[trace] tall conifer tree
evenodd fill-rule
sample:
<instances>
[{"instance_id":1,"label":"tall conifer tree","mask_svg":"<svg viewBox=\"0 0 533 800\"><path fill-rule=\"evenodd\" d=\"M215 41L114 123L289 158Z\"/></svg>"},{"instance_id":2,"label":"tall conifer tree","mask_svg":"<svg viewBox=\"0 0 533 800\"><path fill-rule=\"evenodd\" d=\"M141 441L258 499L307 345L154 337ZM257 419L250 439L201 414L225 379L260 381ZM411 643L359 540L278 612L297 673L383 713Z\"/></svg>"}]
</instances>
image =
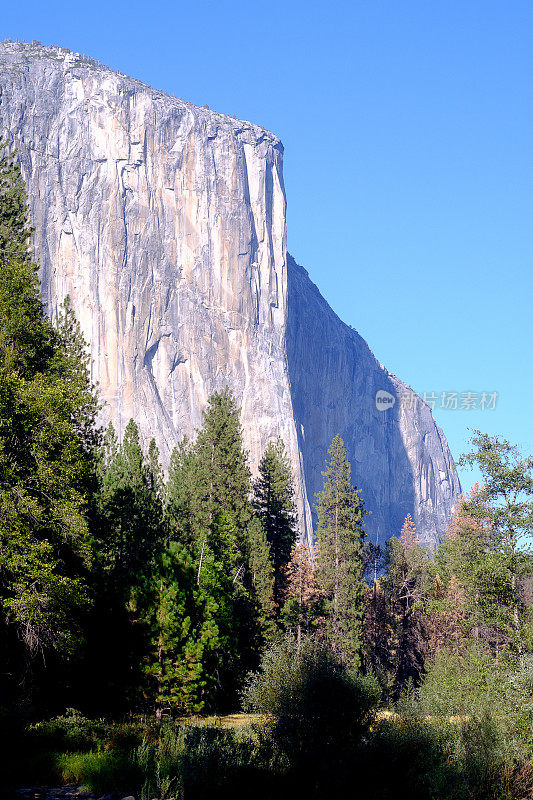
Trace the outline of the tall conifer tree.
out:
<instances>
[{"instance_id":1,"label":"tall conifer tree","mask_svg":"<svg viewBox=\"0 0 533 800\"><path fill-rule=\"evenodd\" d=\"M295 631L298 644L300 643L303 635L309 634L321 621L322 607L322 597L317 582L316 568L317 556L317 549L316 545L311 548L304 542L295 542L292 549L290 561L285 570L285 589L283 613L283 617L286 628Z\"/></svg>"},{"instance_id":2,"label":"tall conifer tree","mask_svg":"<svg viewBox=\"0 0 533 800\"><path fill-rule=\"evenodd\" d=\"M171 455L167 481L164 490L164 512L170 539L179 543L191 553L195 551L199 536L195 510L197 506L195 498L196 473L195 466L195 456L192 446L185 436L174 449Z\"/></svg>"},{"instance_id":3,"label":"tall conifer tree","mask_svg":"<svg viewBox=\"0 0 533 800\"><path fill-rule=\"evenodd\" d=\"M137 703L143 686L143 658L150 649L150 606L154 601L152 587L166 540L160 486L161 469L155 444L151 443L148 456L143 453L137 424L131 419L125 429L122 442L118 441L113 425L108 427L99 455L97 492L94 497L91 517L98 569L95 578L96 607L90 626L89 670L94 687L95 701L121 711L127 703ZM104 662L101 657L102 652L107 654Z\"/></svg>"},{"instance_id":4,"label":"tall conifer tree","mask_svg":"<svg viewBox=\"0 0 533 800\"><path fill-rule=\"evenodd\" d=\"M87 483L93 466L91 448L96 399L83 355L84 345L76 332L67 304L58 332L44 313L38 290L37 267L32 258L26 196L19 165L4 142L0 142L0 613L10 635L15 633L28 666L36 654L55 652L63 657L75 648L80 635L79 614L88 601L84 576L92 555L85 516ZM17 668L14 662L0 670L4 675ZM10 652L17 652L16 642L11 640ZM74 350L82 360L73 362Z\"/></svg>"},{"instance_id":5,"label":"tall conifer tree","mask_svg":"<svg viewBox=\"0 0 533 800\"><path fill-rule=\"evenodd\" d=\"M351 470L342 438L336 435L328 451L329 460L324 471L324 488L317 496L318 581L328 601L327 633L333 648L344 664L358 667L362 646L362 632L364 607L363 556L364 533L363 528L364 504L359 491L351 484Z\"/></svg>"},{"instance_id":6,"label":"tall conifer tree","mask_svg":"<svg viewBox=\"0 0 533 800\"><path fill-rule=\"evenodd\" d=\"M151 448L151 461L145 457L141 446L138 428L134 421L130 420L125 430L122 443L118 444L114 428L110 425L104 441L102 457L104 463L101 472L101 480L97 501L96 523L100 545L100 551L104 559L103 569L115 578L127 593L140 574L149 569L155 555L160 551L164 537L162 523L162 504L159 494L160 469L155 444Z\"/></svg>"},{"instance_id":7,"label":"tall conifer tree","mask_svg":"<svg viewBox=\"0 0 533 800\"><path fill-rule=\"evenodd\" d=\"M149 679L146 695L154 702L157 711L167 708L187 713L197 713L209 708L216 694L218 655L223 644L215 618L219 609L215 596L207 589L198 585L196 568L190 555L180 544L171 541L163 552L151 585L151 595L146 617L150 632L150 646L143 660L145 673Z\"/></svg>"},{"instance_id":8,"label":"tall conifer tree","mask_svg":"<svg viewBox=\"0 0 533 800\"><path fill-rule=\"evenodd\" d=\"M243 445L239 411L232 393L227 388L210 396L205 412L203 424L193 445L183 442L173 455L166 492L166 512L170 535L185 546L194 561L197 586L214 598L218 610L213 618L218 630L219 682L224 692L232 693L244 671L254 664L257 653L272 631L273 604L272 593L272 570L269 547L264 530L254 515L251 500L251 477Z\"/></svg>"},{"instance_id":9,"label":"tall conifer tree","mask_svg":"<svg viewBox=\"0 0 533 800\"><path fill-rule=\"evenodd\" d=\"M246 549L246 529L252 513L250 502L251 477L242 443L242 429L239 418L239 411L232 393L227 387L220 392L215 392L209 399L203 414L203 425L199 432L194 446L195 460L195 493L192 499L198 535L197 547L201 547L205 540L217 556L223 552L230 561L232 569L238 569ZM227 522L231 518L232 526L226 525L222 535L214 536L217 527L217 516L221 510L225 513Z\"/></svg>"},{"instance_id":10,"label":"tall conifer tree","mask_svg":"<svg viewBox=\"0 0 533 800\"><path fill-rule=\"evenodd\" d=\"M269 442L259 465L259 475L254 484L254 506L265 530L270 549L274 570L274 598L279 609L282 605L284 596L284 581L286 568L290 560L292 548L296 540L296 515L292 474L290 464L283 441L279 437L275 442Z\"/></svg>"}]
</instances>

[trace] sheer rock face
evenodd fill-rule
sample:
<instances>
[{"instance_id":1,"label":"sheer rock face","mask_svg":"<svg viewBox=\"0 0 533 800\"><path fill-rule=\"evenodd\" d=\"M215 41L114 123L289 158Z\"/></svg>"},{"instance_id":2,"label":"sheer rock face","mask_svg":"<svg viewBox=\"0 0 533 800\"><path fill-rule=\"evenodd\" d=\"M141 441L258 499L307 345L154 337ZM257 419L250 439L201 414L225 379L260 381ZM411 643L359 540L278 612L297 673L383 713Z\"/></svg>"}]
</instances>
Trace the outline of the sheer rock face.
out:
<instances>
[{"instance_id":1,"label":"sheer rock face","mask_svg":"<svg viewBox=\"0 0 533 800\"><path fill-rule=\"evenodd\" d=\"M166 464L173 446L185 434L193 437L209 394L228 384L241 404L245 439L253 471L268 440L282 435L293 463L302 533L310 535L312 504L331 437L339 431L345 440L355 479L372 513L366 528L384 538L398 531L408 511L413 515L421 538L430 544L442 533L460 488L448 447L427 406L376 362L364 340L335 316L303 269L287 257L282 145L277 137L261 128L173 98L62 49L12 43L0 45L0 130L15 142L26 179L46 307L52 316L69 293L92 354L94 375L106 403L102 422L112 419L120 433L133 415L147 440L154 434ZM375 394L378 388L408 400L384 411L376 409Z\"/></svg>"},{"instance_id":2,"label":"sheer rock face","mask_svg":"<svg viewBox=\"0 0 533 800\"><path fill-rule=\"evenodd\" d=\"M366 520L366 529L382 542L391 535L398 535L408 512L415 518L419 540L433 546L446 529L452 507L461 491L453 460L442 432L433 419L430 408L413 391L381 366L359 334L339 319L310 280L306 271L288 256L288 273L287 358L299 448L308 492L311 497L321 488L324 450L338 431L345 441L355 484L361 491L367 509L373 513ZM375 399L380 391L389 403L379 404Z\"/></svg>"}]
</instances>

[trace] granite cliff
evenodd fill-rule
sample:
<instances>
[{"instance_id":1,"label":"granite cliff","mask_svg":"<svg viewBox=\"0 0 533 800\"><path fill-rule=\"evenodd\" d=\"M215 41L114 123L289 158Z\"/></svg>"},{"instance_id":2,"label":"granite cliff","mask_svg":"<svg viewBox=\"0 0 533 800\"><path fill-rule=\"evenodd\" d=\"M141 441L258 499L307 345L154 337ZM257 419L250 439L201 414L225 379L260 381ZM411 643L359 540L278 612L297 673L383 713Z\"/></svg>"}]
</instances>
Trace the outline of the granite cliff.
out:
<instances>
[{"instance_id":1,"label":"granite cliff","mask_svg":"<svg viewBox=\"0 0 533 800\"><path fill-rule=\"evenodd\" d=\"M17 148L28 190L44 301L52 317L66 294L70 296L91 351L94 374L105 402L103 422L112 419L120 432L133 415L145 437L156 436L165 462L182 434L193 435L210 392L229 384L241 405L245 439L253 469L270 437L283 436L294 468L302 533L310 536L312 506L330 439L339 431L345 440L355 479L371 512L366 529L385 538L398 532L406 513L413 514L421 540L431 544L442 534L460 487L448 446L427 405L376 361L364 340L334 314L305 272L286 252L285 198L282 169L283 149L278 138L261 127L194 106L61 48L5 42L0 47L0 134L8 135ZM378 409L375 397L380 389L393 396L395 403Z\"/></svg>"}]
</instances>

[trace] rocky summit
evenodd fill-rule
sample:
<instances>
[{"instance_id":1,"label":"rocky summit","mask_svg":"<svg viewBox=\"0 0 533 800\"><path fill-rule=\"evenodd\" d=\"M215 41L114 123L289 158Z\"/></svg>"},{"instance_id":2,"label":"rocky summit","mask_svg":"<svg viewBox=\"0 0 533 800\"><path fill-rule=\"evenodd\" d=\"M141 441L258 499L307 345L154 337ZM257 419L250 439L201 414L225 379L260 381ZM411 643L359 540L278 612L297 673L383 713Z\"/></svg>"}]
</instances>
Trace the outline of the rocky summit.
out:
<instances>
[{"instance_id":1,"label":"rocky summit","mask_svg":"<svg viewBox=\"0 0 533 800\"><path fill-rule=\"evenodd\" d=\"M282 142L260 126L213 112L155 90L83 56L61 48L6 42L0 46L0 132L16 146L27 186L44 302L52 317L68 293L91 351L93 374L105 403L102 422L112 419L119 433L134 416L145 438L156 437L164 462L183 435L193 436L210 393L229 384L241 405L245 442L254 471L269 439L282 435L293 463L302 535L311 536L311 508L320 485L327 448L336 432L344 439L356 482L371 513L365 526L373 538L398 534L407 512L412 514L420 541L433 545L444 531L461 486L444 436L433 420L430 408L375 359L366 342L335 315L305 271L287 254Z\"/></svg>"}]
</instances>

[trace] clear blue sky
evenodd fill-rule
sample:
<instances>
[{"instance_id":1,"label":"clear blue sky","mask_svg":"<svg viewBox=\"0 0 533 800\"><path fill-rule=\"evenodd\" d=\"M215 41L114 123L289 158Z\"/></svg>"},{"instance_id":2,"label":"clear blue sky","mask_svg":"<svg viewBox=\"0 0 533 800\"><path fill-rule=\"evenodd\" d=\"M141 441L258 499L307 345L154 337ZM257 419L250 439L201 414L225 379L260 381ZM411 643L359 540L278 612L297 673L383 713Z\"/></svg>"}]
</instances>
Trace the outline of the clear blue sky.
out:
<instances>
[{"instance_id":1,"label":"clear blue sky","mask_svg":"<svg viewBox=\"0 0 533 800\"><path fill-rule=\"evenodd\" d=\"M378 359L420 393L448 391L499 391L496 411L435 410L456 458L467 446L468 426L502 434L532 453L533 241L533 6L531 2L371 0L348 2L186 2L43 2L28 1L4 4L0 20L0 36L67 46L186 99L264 125L280 135L285 145L285 176L288 201L288 239L290 251L305 267L335 310L366 338ZM463 486L471 485L469 473L461 473Z\"/></svg>"}]
</instances>

